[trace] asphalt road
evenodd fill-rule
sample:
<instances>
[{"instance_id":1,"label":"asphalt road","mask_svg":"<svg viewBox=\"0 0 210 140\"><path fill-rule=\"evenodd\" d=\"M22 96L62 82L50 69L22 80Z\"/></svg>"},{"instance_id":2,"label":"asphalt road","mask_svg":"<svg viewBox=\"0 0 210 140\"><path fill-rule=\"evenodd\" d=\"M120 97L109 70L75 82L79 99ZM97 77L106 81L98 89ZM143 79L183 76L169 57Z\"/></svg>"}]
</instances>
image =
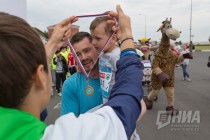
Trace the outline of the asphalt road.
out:
<instances>
[{"instance_id":1,"label":"asphalt road","mask_svg":"<svg viewBox=\"0 0 210 140\"><path fill-rule=\"evenodd\" d=\"M188 69L192 80L191 82L182 81L182 68L175 68L175 104L176 108L180 111L180 116L173 118L171 118L166 115L161 116L160 114L165 110L166 104L166 97L163 91L158 94L158 101L154 102L154 106L152 110L148 110L145 115L140 122L137 123L137 130L142 140L196 140L202 140L210 138L210 109L208 109L210 102L210 68L207 67L207 60L209 55L210 57L210 52L199 52L194 52L194 59L190 61ZM50 103L48 107L48 116L45 122L48 124L54 123L55 119L59 116L60 98L56 93L52 97ZM158 126L160 127L158 130Z\"/></svg>"}]
</instances>

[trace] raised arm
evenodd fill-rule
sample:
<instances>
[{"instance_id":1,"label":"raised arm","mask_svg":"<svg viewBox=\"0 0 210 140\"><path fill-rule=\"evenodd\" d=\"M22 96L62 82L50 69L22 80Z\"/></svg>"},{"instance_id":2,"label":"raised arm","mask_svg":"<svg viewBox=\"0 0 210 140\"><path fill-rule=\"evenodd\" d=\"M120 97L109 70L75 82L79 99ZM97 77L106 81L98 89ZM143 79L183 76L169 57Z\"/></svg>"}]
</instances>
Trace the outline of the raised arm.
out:
<instances>
[{"instance_id":1,"label":"raised arm","mask_svg":"<svg viewBox=\"0 0 210 140\"><path fill-rule=\"evenodd\" d=\"M52 59L54 54L55 54L56 50L60 48L62 46L63 46L66 41L69 37L71 32L70 27L71 27L71 23L72 23L78 20L78 18L74 16L71 17L66 19L57 24L54 29L53 33L51 37L45 46L45 48L49 62Z\"/></svg>"},{"instance_id":2,"label":"raised arm","mask_svg":"<svg viewBox=\"0 0 210 140\"><path fill-rule=\"evenodd\" d=\"M124 40L120 47L121 47L121 57L119 61L117 63L117 71L115 79L116 81L114 86L112 90L111 91L109 101L103 106L110 106L115 112L121 121L123 125L127 135L128 140L129 139L133 132L136 126L136 122L141 112L141 105L139 101L142 99L143 95L142 88L141 86L143 73L142 72L143 67L135 51L133 39L125 39L127 38L131 38L132 36L131 26L130 22L130 18L124 14L120 6L117 6L117 13L110 12L110 15L115 17L118 18L119 26L119 28L117 32L118 37L121 41Z\"/></svg>"}]
</instances>

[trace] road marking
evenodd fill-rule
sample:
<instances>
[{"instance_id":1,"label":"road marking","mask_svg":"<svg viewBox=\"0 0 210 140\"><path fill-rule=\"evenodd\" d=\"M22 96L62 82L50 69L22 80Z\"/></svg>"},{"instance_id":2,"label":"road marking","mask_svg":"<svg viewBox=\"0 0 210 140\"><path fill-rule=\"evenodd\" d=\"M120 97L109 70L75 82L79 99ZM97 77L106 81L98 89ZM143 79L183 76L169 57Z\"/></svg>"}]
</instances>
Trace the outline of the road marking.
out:
<instances>
[{"instance_id":1,"label":"road marking","mask_svg":"<svg viewBox=\"0 0 210 140\"><path fill-rule=\"evenodd\" d=\"M53 107L53 109L60 109L61 107L61 102L58 103L58 104Z\"/></svg>"}]
</instances>

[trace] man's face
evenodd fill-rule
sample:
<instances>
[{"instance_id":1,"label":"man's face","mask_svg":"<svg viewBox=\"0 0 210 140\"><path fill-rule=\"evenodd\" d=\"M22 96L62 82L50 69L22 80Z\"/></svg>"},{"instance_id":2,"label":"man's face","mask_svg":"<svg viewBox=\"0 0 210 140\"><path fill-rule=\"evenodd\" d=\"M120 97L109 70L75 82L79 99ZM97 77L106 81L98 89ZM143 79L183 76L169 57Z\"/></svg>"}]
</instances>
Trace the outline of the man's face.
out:
<instances>
[{"instance_id":1,"label":"man's face","mask_svg":"<svg viewBox=\"0 0 210 140\"><path fill-rule=\"evenodd\" d=\"M83 66L87 73L88 72L89 72L93 66L94 62L98 59L98 54L92 43L86 38L83 39L83 40L77 43L73 44L73 46L77 55L81 62Z\"/></svg>"},{"instance_id":2,"label":"man's face","mask_svg":"<svg viewBox=\"0 0 210 140\"><path fill-rule=\"evenodd\" d=\"M93 40L92 42L94 46L98 52L101 52L102 49L108 39L110 35L106 34L105 31L106 22L103 22L99 24L95 29L90 31L91 33L91 37L92 35ZM105 51L109 49L110 45L110 43L106 46Z\"/></svg>"}]
</instances>

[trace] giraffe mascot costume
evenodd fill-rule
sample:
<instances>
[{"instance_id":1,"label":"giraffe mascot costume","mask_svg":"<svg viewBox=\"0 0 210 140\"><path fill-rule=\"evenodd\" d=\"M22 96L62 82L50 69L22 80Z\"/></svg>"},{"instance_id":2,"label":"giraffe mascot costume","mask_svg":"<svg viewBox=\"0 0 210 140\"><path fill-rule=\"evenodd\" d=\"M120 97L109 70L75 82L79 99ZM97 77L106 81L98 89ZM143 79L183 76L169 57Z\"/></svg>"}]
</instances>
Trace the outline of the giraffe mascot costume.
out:
<instances>
[{"instance_id":1,"label":"giraffe mascot costume","mask_svg":"<svg viewBox=\"0 0 210 140\"><path fill-rule=\"evenodd\" d=\"M166 110L169 114L173 115L177 115L178 114L178 110L174 108L174 68L176 63L180 63L182 61L186 58L188 58L192 59L192 55L190 53L179 56L174 55L172 51L168 48L170 48L170 39L175 40L180 36L180 32L172 27L171 22L171 18L170 20L166 19L166 20L162 22L162 24L158 30L158 31L161 30L162 36L160 44L157 52L155 53L154 58L152 65L152 76L151 80L152 84L152 90L149 94L149 95L144 98L147 108L148 109L152 109L153 105L153 100L155 96L157 96L162 87L163 87L165 94L167 98L167 103Z\"/></svg>"}]
</instances>

